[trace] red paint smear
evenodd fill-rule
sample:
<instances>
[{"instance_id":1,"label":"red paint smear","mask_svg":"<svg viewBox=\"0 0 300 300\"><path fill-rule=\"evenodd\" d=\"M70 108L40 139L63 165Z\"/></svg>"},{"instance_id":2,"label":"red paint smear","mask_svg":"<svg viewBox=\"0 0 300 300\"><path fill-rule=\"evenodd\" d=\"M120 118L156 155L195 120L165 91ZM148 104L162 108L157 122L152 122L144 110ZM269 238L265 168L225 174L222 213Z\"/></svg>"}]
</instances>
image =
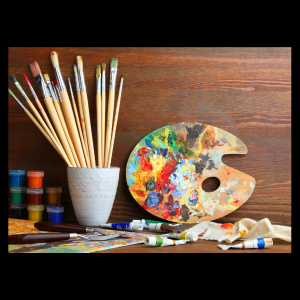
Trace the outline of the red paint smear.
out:
<instances>
[{"instance_id":1,"label":"red paint smear","mask_svg":"<svg viewBox=\"0 0 300 300\"><path fill-rule=\"evenodd\" d=\"M140 204L142 205L140 206L146 210L150 209L149 208L147 205L143 204Z\"/></svg>"},{"instance_id":2,"label":"red paint smear","mask_svg":"<svg viewBox=\"0 0 300 300\"><path fill-rule=\"evenodd\" d=\"M147 154L145 153L150 153L151 151L145 147L142 148L137 151L138 156L141 156Z\"/></svg>"},{"instance_id":3,"label":"red paint smear","mask_svg":"<svg viewBox=\"0 0 300 300\"><path fill-rule=\"evenodd\" d=\"M186 155L185 154L183 158L185 159L188 159L188 156Z\"/></svg>"},{"instance_id":4,"label":"red paint smear","mask_svg":"<svg viewBox=\"0 0 300 300\"><path fill-rule=\"evenodd\" d=\"M178 164L178 163L170 153L165 165L162 169L161 173L158 175L156 185L156 191L158 192L163 189L170 185L171 182L170 182L169 178L171 174L175 171Z\"/></svg>"},{"instance_id":5,"label":"red paint smear","mask_svg":"<svg viewBox=\"0 0 300 300\"><path fill-rule=\"evenodd\" d=\"M230 173L224 166L225 171L226 169L227 175L230 175Z\"/></svg>"},{"instance_id":6,"label":"red paint smear","mask_svg":"<svg viewBox=\"0 0 300 300\"><path fill-rule=\"evenodd\" d=\"M139 190L137 191L133 189L132 191L136 192L137 195L143 197L145 197L146 196L144 192L145 191Z\"/></svg>"},{"instance_id":7,"label":"red paint smear","mask_svg":"<svg viewBox=\"0 0 300 300\"><path fill-rule=\"evenodd\" d=\"M164 212L162 215L163 220L164 219L167 219L169 216L170 218L170 216L169 212Z\"/></svg>"},{"instance_id":8,"label":"red paint smear","mask_svg":"<svg viewBox=\"0 0 300 300\"><path fill-rule=\"evenodd\" d=\"M222 229L229 229L233 228L234 225L230 223L225 223L220 226Z\"/></svg>"},{"instance_id":9,"label":"red paint smear","mask_svg":"<svg viewBox=\"0 0 300 300\"><path fill-rule=\"evenodd\" d=\"M231 204L235 204L239 203L239 200L235 200L230 203Z\"/></svg>"},{"instance_id":10,"label":"red paint smear","mask_svg":"<svg viewBox=\"0 0 300 300\"><path fill-rule=\"evenodd\" d=\"M146 156L145 155L146 153L150 153L151 151L145 147L142 148L137 151L138 156L142 157L141 158L141 169L144 171L152 171L154 169L152 165L149 162Z\"/></svg>"}]
</instances>

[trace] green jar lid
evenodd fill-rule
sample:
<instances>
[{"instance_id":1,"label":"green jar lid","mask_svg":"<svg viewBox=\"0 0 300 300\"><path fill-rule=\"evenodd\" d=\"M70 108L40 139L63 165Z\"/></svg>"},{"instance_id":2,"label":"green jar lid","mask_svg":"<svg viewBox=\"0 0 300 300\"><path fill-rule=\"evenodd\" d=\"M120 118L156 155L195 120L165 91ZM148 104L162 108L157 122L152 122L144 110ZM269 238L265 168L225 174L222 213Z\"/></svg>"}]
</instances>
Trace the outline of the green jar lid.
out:
<instances>
[{"instance_id":1,"label":"green jar lid","mask_svg":"<svg viewBox=\"0 0 300 300\"><path fill-rule=\"evenodd\" d=\"M11 186L10 188L10 192L13 193L25 193L26 191L26 187Z\"/></svg>"}]
</instances>

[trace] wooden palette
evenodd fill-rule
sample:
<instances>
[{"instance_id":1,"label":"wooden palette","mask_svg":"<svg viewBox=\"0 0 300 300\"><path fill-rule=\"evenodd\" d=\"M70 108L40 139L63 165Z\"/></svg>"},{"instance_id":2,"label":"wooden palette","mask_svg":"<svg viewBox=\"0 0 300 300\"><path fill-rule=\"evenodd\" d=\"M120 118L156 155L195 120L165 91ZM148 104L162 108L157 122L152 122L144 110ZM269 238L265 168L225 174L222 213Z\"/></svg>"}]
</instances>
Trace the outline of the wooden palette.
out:
<instances>
[{"instance_id":1,"label":"wooden palette","mask_svg":"<svg viewBox=\"0 0 300 300\"><path fill-rule=\"evenodd\" d=\"M247 149L242 141L230 133L216 127L199 123L177 123L160 128L154 131L141 140L135 147L129 157L126 168L126 178L131 194L138 203L151 214L168 221L192 223L215 220L224 216L235 210L247 201L253 192L255 185L255 179L249 175L225 165L220 158L225 154L247 154ZM205 192L202 188L202 182L209 177L217 177L220 181L220 187L213 192Z\"/></svg>"}]
</instances>

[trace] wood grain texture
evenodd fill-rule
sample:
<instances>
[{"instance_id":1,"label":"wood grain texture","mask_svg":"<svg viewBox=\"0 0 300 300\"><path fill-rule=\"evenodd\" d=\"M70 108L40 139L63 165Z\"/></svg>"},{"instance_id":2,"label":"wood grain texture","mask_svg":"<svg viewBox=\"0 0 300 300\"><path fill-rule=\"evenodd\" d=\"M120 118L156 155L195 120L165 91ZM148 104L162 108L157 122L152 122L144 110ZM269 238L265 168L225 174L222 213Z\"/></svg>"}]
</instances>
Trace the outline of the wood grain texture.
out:
<instances>
[{"instance_id":1,"label":"wood grain texture","mask_svg":"<svg viewBox=\"0 0 300 300\"><path fill-rule=\"evenodd\" d=\"M77 55L83 55L92 131L96 155L97 151L96 90L95 66L104 62L109 67L112 56L119 60L116 88L116 94L119 90L120 78L124 73L124 84L114 148L111 165L120 167L120 178L116 198L108 222L124 222L142 218L159 220L140 207L132 197L128 189L125 176L125 169L128 158L132 150L141 139L151 132L165 125L181 122L198 122L215 126L232 133L243 141L248 149L247 155L228 155L223 157L224 163L254 177L256 181L256 186L250 199L238 209L216 222L235 222L243 218L258 220L269 218L271 223L291 226L291 48L73 48L13 48L9 49L9 63L8 76L14 74L27 95L32 95L22 75L23 71L27 75L39 97L41 96L30 70L29 64L36 60L43 74L48 73L51 80L55 78L49 54L53 50L59 54L61 72L66 83L67 76L75 84L73 65ZM8 144L9 148L9 169L41 170L45 172L43 187L52 186L62 186L62 204L65 208L62 222L77 224L70 197L67 181L67 165L24 113L15 100L8 96L9 136ZM16 95L26 105L10 78L9 87ZM145 245L139 245L111 251L124 251L128 248L141 247L145 250ZM187 245L172 248L174 252L184 250ZM109 86L109 69L106 73L106 91ZM212 179L207 186L214 188L217 184ZM165 247L163 251L170 251L170 247ZM42 200L46 201L45 193Z\"/></svg>"}]
</instances>

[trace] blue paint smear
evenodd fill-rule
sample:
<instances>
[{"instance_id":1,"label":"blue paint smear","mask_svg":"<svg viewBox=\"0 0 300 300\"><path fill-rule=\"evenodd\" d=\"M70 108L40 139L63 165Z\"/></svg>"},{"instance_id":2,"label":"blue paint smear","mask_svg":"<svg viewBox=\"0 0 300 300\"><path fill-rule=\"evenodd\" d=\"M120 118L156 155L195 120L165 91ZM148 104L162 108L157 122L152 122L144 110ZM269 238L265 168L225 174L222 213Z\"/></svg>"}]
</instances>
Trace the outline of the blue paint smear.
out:
<instances>
[{"instance_id":1,"label":"blue paint smear","mask_svg":"<svg viewBox=\"0 0 300 300\"><path fill-rule=\"evenodd\" d=\"M226 198L222 199L224 200L230 200L232 198L228 197Z\"/></svg>"},{"instance_id":2,"label":"blue paint smear","mask_svg":"<svg viewBox=\"0 0 300 300\"><path fill-rule=\"evenodd\" d=\"M163 157L166 157L168 153L168 149L166 148L164 149L162 149L161 154Z\"/></svg>"},{"instance_id":3,"label":"blue paint smear","mask_svg":"<svg viewBox=\"0 0 300 300\"><path fill-rule=\"evenodd\" d=\"M185 194L186 190L181 191L181 192L176 189L175 190L171 192L174 197L177 198L183 198L181 197Z\"/></svg>"},{"instance_id":4,"label":"blue paint smear","mask_svg":"<svg viewBox=\"0 0 300 300\"><path fill-rule=\"evenodd\" d=\"M229 194L233 195L234 194L234 190L227 190L226 193Z\"/></svg>"}]
</instances>

